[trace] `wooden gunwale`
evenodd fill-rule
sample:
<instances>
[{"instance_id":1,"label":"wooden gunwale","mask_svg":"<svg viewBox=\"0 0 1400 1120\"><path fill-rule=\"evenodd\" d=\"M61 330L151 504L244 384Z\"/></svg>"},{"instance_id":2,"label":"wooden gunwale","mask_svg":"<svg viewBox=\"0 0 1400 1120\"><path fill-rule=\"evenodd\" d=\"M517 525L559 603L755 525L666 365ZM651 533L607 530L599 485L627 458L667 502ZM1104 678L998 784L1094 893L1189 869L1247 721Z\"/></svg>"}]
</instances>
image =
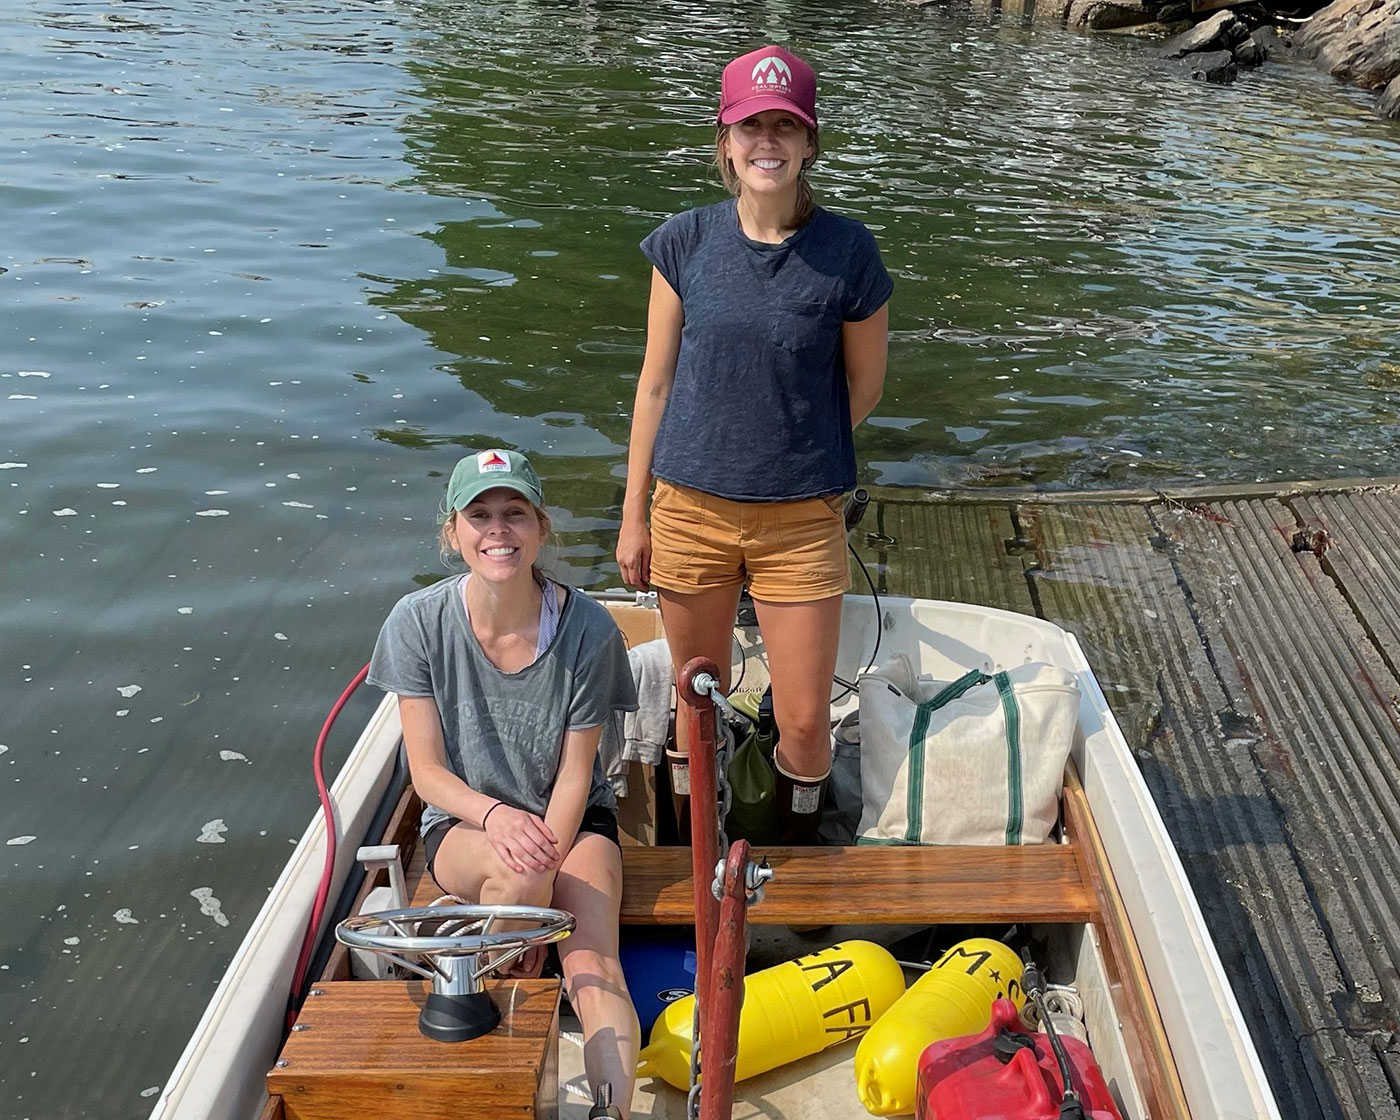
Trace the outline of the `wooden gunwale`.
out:
<instances>
[{"instance_id":1,"label":"wooden gunwale","mask_svg":"<svg viewBox=\"0 0 1400 1120\"><path fill-rule=\"evenodd\" d=\"M1124 1009L1122 1030L1131 1065L1138 1074L1148 1114L1154 1120L1192 1120L1190 1112L1147 974L1084 790L1072 762L1067 766L1062 813L1068 846L1077 856L1083 877L1097 900L1098 912L1090 921L1098 935L1106 973L1116 1005Z\"/></svg>"}]
</instances>

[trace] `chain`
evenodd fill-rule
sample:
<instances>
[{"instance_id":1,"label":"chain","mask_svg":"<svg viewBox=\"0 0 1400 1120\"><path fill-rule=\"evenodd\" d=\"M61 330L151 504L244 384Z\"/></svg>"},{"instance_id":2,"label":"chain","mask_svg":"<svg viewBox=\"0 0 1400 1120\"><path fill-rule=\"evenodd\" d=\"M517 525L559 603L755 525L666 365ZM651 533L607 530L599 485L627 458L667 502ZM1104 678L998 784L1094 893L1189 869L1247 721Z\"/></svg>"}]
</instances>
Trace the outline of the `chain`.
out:
<instances>
[{"instance_id":1,"label":"chain","mask_svg":"<svg viewBox=\"0 0 1400 1120\"><path fill-rule=\"evenodd\" d=\"M701 1044L699 1028L699 987L698 983L692 1010L692 1040L690 1050L690 1071L686 1113L689 1120L698 1120L700 1113L700 1090Z\"/></svg>"},{"instance_id":2,"label":"chain","mask_svg":"<svg viewBox=\"0 0 1400 1120\"><path fill-rule=\"evenodd\" d=\"M727 775L730 763L735 750L734 732L720 710L716 707L717 739L716 774L718 794L718 855L720 860L727 859L729 843L725 827L725 823L732 806L732 790Z\"/></svg>"}]
</instances>

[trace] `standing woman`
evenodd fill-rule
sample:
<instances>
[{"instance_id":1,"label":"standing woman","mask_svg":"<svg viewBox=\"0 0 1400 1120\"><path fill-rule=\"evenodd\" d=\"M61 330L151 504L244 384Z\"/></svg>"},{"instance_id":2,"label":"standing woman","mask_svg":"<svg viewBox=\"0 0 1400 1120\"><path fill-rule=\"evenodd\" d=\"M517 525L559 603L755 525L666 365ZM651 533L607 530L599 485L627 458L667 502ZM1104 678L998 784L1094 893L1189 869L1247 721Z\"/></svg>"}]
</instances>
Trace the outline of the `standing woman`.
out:
<instances>
[{"instance_id":1,"label":"standing woman","mask_svg":"<svg viewBox=\"0 0 1400 1120\"><path fill-rule=\"evenodd\" d=\"M728 685L732 629L741 588L748 580L769 661L777 725L777 806L786 843L815 843L825 780L830 770L829 700L839 635L842 596L849 584L841 495L856 485L852 429L867 417L881 396L886 369L888 301L893 286L871 234L862 224L815 206L805 173L818 156L815 74L807 63L785 49L770 45L733 60L723 72L714 162L733 199L675 214L641 243L653 267L645 351L631 426L627 483L617 557L624 581L636 588L656 587L676 670L700 654L716 661ZM683 758L672 758L673 788L688 788ZM646 498L656 478L648 526Z\"/></svg>"},{"instance_id":2,"label":"standing woman","mask_svg":"<svg viewBox=\"0 0 1400 1120\"><path fill-rule=\"evenodd\" d=\"M456 465L448 484L440 545L464 560L468 573L408 594L395 605L382 629L370 664L369 682L397 695L411 777L424 805L421 827L428 871L441 889L471 903L560 907L576 916L575 931L558 945L566 992L583 1028L585 1069L595 1092L607 1085L620 1109L595 1108L596 1116L622 1116L630 1106L640 1030L619 962L618 939L622 873L615 799L596 756L601 730L615 712L636 710L635 687L620 633L603 606L545 577L535 563L550 526L538 477L523 455L494 449L468 455ZM515 974L539 973L540 955L535 953Z\"/></svg>"}]
</instances>

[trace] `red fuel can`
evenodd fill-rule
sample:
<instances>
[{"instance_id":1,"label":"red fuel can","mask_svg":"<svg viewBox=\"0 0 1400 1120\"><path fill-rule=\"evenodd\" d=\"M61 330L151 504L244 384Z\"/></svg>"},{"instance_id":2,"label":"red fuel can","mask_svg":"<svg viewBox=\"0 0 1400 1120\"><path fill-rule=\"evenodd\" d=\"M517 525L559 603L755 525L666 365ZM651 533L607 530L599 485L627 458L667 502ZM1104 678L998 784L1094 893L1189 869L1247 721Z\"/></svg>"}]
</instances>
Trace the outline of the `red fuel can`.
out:
<instances>
[{"instance_id":1,"label":"red fuel can","mask_svg":"<svg viewBox=\"0 0 1400 1120\"><path fill-rule=\"evenodd\" d=\"M1034 1048L1018 1047L1008 1061L1003 1061L993 1048L1002 1029L1024 1034L1015 1004L1000 998L994 1002L990 1024L981 1034L934 1042L920 1056L916 1113L920 1120L1058 1120L1064 1090L1054 1053L1045 1034L1033 1034ZM1076 1039L1060 1036L1073 1072L1074 1086L1086 1116L1096 1120L1122 1120L1119 1111L1088 1047Z\"/></svg>"}]
</instances>

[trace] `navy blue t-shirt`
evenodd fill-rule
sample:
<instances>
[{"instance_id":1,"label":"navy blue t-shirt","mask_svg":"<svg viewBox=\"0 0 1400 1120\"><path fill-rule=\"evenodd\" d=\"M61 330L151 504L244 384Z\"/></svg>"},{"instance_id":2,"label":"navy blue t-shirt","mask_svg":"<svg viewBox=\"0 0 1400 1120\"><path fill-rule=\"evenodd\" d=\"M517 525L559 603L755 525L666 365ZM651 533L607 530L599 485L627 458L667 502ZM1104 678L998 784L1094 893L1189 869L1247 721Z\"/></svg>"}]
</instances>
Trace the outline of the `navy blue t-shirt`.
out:
<instances>
[{"instance_id":1,"label":"navy blue t-shirt","mask_svg":"<svg viewBox=\"0 0 1400 1120\"><path fill-rule=\"evenodd\" d=\"M865 320L887 303L893 287L872 235L860 222L817 208L811 220L779 245L756 242L742 233L734 199L674 215L642 241L641 250L683 300L684 321L674 383L657 433L652 474L669 482L735 500L791 500L843 492L855 486L855 459L842 346L842 322Z\"/></svg>"}]
</instances>

